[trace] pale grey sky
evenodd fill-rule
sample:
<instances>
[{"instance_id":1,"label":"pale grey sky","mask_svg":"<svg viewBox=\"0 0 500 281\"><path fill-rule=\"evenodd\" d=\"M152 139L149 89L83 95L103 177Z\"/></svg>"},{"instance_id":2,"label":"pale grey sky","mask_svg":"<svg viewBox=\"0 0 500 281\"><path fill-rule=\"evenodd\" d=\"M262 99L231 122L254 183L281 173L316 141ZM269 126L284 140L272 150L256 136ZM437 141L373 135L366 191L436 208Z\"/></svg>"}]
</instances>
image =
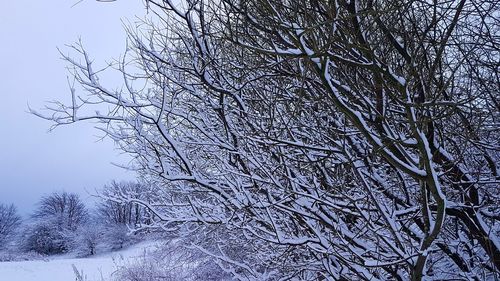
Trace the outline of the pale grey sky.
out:
<instances>
[{"instance_id":1,"label":"pale grey sky","mask_svg":"<svg viewBox=\"0 0 500 281\"><path fill-rule=\"evenodd\" d=\"M112 165L111 162L126 163L128 157L121 156L110 141L98 141L99 132L88 123L61 127L50 133L46 132L51 124L27 113L27 104L35 108L42 108L45 102L51 100L68 100L68 89L66 77L65 64L60 58L57 47L64 49L64 44L70 44L81 38L88 51L97 62L119 56L124 50L125 37L121 20L126 18L133 19L134 15L144 15L145 11L141 0L120 0L110 3L100 3L93 0L85 0L73 6L79 0L56 0L46 1L24 0L0 0L0 199L0 203L15 203L23 214L28 214L41 196L55 190L75 191L87 197L85 190L92 191L113 180L133 179L133 175Z\"/></svg>"}]
</instances>

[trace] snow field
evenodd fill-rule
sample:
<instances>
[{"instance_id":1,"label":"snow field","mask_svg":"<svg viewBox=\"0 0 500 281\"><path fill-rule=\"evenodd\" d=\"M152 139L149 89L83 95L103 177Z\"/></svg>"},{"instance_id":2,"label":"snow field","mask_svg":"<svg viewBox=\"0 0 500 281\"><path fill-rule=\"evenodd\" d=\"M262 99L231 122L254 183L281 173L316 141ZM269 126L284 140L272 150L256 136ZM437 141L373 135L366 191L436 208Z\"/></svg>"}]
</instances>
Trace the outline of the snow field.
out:
<instances>
[{"instance_id":1,"label":"snow field","mask_svg":"<svg viewBox=\"0 0 500 281\"><path fill-rule=\"evenodd\" d=\"M119 266L126 264L154 249L157 245L152 242L143 242L126 249L112 253L108 253L87 258L66 258L63 256L42 260L11 262L0 262L0 281L74 281L76 278L73 268L73 264L82 273L86 281L107 281L112 280L113 274Z\"/></svg>"}]
</instances>

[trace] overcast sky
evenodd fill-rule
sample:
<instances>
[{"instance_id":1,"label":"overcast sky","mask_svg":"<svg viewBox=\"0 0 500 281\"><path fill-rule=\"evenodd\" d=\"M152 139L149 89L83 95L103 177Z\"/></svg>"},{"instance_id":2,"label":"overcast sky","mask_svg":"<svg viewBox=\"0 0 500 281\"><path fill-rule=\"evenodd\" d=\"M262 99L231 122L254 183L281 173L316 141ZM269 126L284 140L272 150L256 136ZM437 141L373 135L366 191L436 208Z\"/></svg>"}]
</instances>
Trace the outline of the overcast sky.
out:
<instances>
[{"instance_id":1,"label":"overcast sky","mask_svg":"<svg viewBox=\"0 0 500 281\"><path fill-rule=\"evenodd\" d=\"M0 0L0 179L0 203L14 203L24 215L28 214L42 195L57 190L75 191L87 197L85 189L90 192L113 180L133 179L133 175L111 164L112 162L126 163L128 159L115 149L111 141L98 141L99 132L89 123L60 127L51 133L47 132L51 124L27 113L28 104L35 109L43 107L45 102L51 100L68 100L68 89L66 77L65 64L60 58L57 47L64 49L64 44L70 44L81 38L86 48L97 62L119 56L124 50L125 35L123 29L121 19L133 19L134 15L143 15L145 12L141 0L121 0L110 3L100 3L93 0L85 0L73 6L79 0L57 0L45 1L23 0Z\"/></svg>"}]
</instances>

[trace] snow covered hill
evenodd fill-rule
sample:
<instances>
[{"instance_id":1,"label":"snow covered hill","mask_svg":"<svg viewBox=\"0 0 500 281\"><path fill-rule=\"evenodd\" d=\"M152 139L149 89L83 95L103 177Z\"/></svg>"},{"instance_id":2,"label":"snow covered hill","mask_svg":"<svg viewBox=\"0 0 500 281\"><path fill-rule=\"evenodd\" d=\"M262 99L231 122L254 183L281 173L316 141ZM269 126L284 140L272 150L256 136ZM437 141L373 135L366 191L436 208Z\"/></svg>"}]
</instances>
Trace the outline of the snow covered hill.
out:
<instances>
[{"instance_id":1,"label":"snow covered hill","mask_svg":"<svg viewBox=\"0 0 500 281\"><path fill-rule=\"evenodd\" d=\"M122 265L129 263L148 252L153 250L158 246L153 242L144 242L135 245L123 250L111 253L108 253L87 258L72 258L61 256L45 260L10 262L0 262L0 281L71 281L75 280L75 274L73 268L73 264L86 277L86 281L93 281L110 280L117 268Z\"/></svg>"}]
</instances>

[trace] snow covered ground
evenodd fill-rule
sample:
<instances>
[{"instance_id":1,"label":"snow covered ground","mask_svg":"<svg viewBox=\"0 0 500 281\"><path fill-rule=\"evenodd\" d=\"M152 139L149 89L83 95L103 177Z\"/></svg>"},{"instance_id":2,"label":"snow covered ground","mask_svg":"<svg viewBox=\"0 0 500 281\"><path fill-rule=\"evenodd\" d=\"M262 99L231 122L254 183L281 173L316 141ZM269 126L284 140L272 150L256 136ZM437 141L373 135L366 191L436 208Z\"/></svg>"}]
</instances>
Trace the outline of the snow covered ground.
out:
<instances>
[{"instance_id":1,"label":"snow covered ground","mask_svg":"<svg viewBox=\"0 0 500 281\"><path fill-rule=\"evenodd\" d=\"M75 274L73 268L73 264L86 277L86 281L93 281L110 280L117 267L128 263L150 251L156 249L156 244L152 242L143 242L126 249L112 253L108 253L87 258L72 258L61 256L45 260L10 262L0 262L0 281L71 281L75 280Z\"/></svg>"}]
</instances>

